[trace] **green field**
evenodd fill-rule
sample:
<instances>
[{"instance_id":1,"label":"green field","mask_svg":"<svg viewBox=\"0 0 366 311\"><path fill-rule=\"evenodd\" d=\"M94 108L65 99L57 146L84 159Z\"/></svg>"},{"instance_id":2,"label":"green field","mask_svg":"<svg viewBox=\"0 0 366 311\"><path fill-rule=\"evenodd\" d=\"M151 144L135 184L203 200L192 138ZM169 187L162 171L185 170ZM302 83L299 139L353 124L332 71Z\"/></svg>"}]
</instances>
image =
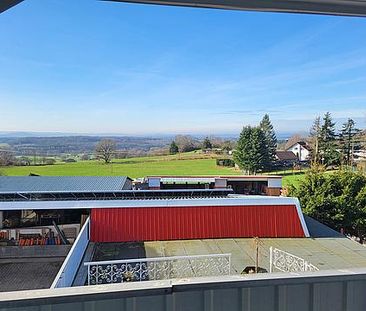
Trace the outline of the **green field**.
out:
<instances>
[{"instance_id":1,"label":"green field","mask_svg":"<svg viewBox=\"0 0 366 311\"><path fill-rule=\"evenodd\" d=\"M189 154L181 154L183 155L131 158L119 160L114 160L113 163L107 164L97 161L82 161L74 163L57 163L53 165L37 166L16 166L3 168L1 169L4 174L10 176L23 176L32 173L47 176L65 176L69 175L82 176L112 176L125 175L134 178L149 175L189 175L193 174L197 175L232 174L240 174L240 172L230 168L217 166L214 158L203 155Z\"/></svg>"},{"instance_id":2,"label":"green field","mask_svg":"<svg viewBox=\"0 0 366 311\"><path fill-rule=\"evenodd\" d=\"M31 173L46 176L119 176L124 175L133 178L141 177L149 175L239 175L241 172L232 168L217 166L215 156L198 153L189 153L170 156L143 157L115 160L110 164L105 164L101 162L93 160L89 161L81 161L73 163L66 163L58 162L54 165L34 166L19 166L5 167L0 169L6 176L26 176ZM297 184L304 174L294 174L290 171L280 172L275 173L283 176L283 185Z\"/></svg>"},{"instance_id":3,"label":"green field","mask_svg":"<svg viewBox=\"0 0 366 311\"><path fill-rule=\"evenodd\" d=\"M304 177L305 176L304 173L299 173L297 174L293 174L283 175L283 187L285 187L291 185L298 186L301 181Z\"/></svg>"}]
</instances>

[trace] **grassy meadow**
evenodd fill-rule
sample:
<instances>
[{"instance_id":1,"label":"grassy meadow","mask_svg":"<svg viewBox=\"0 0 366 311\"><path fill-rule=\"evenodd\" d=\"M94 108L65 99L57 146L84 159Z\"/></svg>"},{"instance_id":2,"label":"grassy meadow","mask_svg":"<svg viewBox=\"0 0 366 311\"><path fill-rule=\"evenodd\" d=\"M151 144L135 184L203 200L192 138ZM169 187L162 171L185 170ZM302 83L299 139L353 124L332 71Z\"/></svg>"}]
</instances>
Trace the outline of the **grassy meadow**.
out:
<instances>
[{"instance_id":1,"label":"grassy meadow","mask_svg":"<svg viewBox=\"0 0 366 311\"><path fill-rule=\"evenodd\" d=\"M115 159L111 164L105 164L97 160L81 161L71 163L57 162L52 165L32 166L13 166L0 168L0 170L4 175L11 176L26 176L31 173L46 176L116 176L125 175L134 178L150 175L241 175L240 171L233 168L224 167L215 165L217 156L204 154L196 152L165 156L141 157L122 159ZM303 172L293 173L290 171L280 171L272 174L283 175L283 185L297 184L303 176Z\"/></svg>"},{"instance_id":2,"label":"grassy meadow","mask_svg":"<svg viewBox=\"0 0 366 311\"><path fill-rule=\"evenodd\" d=\"M240 172L231 168L216 166L216 159L211 156L207 156L203 154L188 153L170 156L143 157L114 160L109 164L105 164L99 161L94 160L69 163L58 162L54 165L34 166L19 166L5 167L1 169L4 174L8 176L24 176L32 173L47 176L65 176L69 175L80 176L111 176L126 175L133 178L149 175L192 175L190 174L200 175L229 174L227 175L240 174Z\"/></svg>"}]
</instances>

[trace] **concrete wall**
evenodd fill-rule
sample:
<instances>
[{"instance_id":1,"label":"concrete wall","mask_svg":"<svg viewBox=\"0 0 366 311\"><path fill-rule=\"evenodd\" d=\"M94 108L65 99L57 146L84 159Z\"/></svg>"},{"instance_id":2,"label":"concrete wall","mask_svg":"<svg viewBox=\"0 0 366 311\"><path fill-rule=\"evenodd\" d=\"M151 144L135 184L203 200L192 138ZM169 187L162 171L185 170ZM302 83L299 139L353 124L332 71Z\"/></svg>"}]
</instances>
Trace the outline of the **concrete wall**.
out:
<instances>
[{"instance_id":1,"label":"concrete wall","mask_svg":"<svg viewBox=\"0 0 366 311\"><path fill-rule=\"evenodd\" d=\"M299 275L275 274L264 274L245 276L235 276L166 281L154 281L96 286L41 290L24 292L0 293L0 311L11 310L15 311L26 310L59 310L128 311L151 310L194 311L198 310L215 311L311 311L366 311L366 269L353 270L325 271Z\"/></svg>"}]
</instances>

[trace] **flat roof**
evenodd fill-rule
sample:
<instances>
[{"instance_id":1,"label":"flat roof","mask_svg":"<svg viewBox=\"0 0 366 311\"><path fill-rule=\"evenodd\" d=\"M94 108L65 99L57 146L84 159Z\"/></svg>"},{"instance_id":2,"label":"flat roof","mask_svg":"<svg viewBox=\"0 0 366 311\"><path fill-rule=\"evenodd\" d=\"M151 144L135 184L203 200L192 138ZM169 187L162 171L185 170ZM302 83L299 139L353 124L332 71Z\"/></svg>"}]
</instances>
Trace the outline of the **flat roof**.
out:
<instances>
[{"instance_id":1,"label":"flat roof","mask_svg":"<svg viewBox=\"0 0 366 311\"><path fill-rule=\"evenodd\" d=\"M228 238L226 239L205 239L162 241L111 243L95 243L93 261L97 261L142 258L149 258L179 256L205 255L212 254L224 254L231 253L231 268L232 274L240 274L246 267L255 265L255 243L253 238ZM338 269L357 268L366 267L366 248L358 243L351 240L345 237L329 237L325 238L263 238L259 239L259 266L269 271L270 260L269 251L270 247L274 247L303 258L321 270Z\"/></svg>"},{"instance_id":2,"label":"flat roof","mask_svg":"<svg viewBox=\"0 0 366 311\"><path fill-rule=\"evenodd\" d=\"M64 259L56 260L49 260L45 261L39 259L24 261L14 260L11 264L10 262L4 263L0 263L0 292L36 289L45 289L50 287L59 270L62 265Z\"/></svg>"},{"instance_id":3,"label":"flat roof","mask_svg":"<svg viewBox=\"0 0 366 311\"><path fill-rule=\"evenodd\" d=\"M213 254L231 254L231 268L232 274L239 274L243 271L245 267L255 265L255 244L253 238L227 238L223 239L205 239L139 242L107 243L96 243L90 242L89 245L91 255L86 261L106 261L122 259L150 258L178 256L206 255ZM358 243L353 241L324 225L309 217L305 217L306 223L311 223L309 229L311 238L261 238L259 241L259 266L269 271L270 260L269 259L269 248L272 247L278 248L303 258L317 267L321 270L353 268L358 267L366 267L366 248ZM80 275L77 285L85 285L86 267L83 267L84 271Z\"/></svg>"},{"instance_id":4,"label":"flat roof","mask_svg":"<svg viewBox=\"0 0 366 311\"><path fill-rule=\"evenodd\" d=\"M269 248L272 246L303 258L321 270L351 268L366 267L366 248L358 243L344 237L342 238L267 238L260 239L259 256L259 266L269 271ZM231 253L232 255L231 262L232 274L240 274L246 266L251 266L255 265L255 248L254 239L246 238L234 238L232 239L179 240L173 241L157 241L144 243L146 257L156 257L189 255Z\"/></svg>"},{"instance_id":5,"label":"flat roof","mask_svg":"<svg viewBox=\"0 0 366 311\"><path fill-rule=\"evenodd\" d=\"M20 290L39 289L45 289L50 287L70 249L72 245L44 245L40 246L30 246L26 247L10 246L4 246L0 247L0 292L16 291Z\"/></svg>"},{"instance_id":6,"label":"flat roof","mask_svg":"<svg viewBox=\"0 0 366 311\"><path fill-rule=\"evenodd\" d=\"M74 192L87 191L91 192L100 191L115 191L126 190L131 188L127 182L130 178L126 176L0 176L0 192L5 193L34 192Z\"/></svg>"}]
</instances>

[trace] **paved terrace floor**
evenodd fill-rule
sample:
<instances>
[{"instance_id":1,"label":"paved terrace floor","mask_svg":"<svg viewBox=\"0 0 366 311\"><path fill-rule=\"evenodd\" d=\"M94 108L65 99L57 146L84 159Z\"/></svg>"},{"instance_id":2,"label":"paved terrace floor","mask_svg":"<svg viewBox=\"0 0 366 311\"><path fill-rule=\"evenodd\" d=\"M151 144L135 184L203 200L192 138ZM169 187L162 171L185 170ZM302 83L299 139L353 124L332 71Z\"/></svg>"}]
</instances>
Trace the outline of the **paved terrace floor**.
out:
<instances>
[{"instance_id":1,"label":"paved terrace floor","mask_svg":"<svg viewBox=\"0 0 366 311\"><path fill-rule=\"evenodd\" d=\"M316 266L321 270L349 268L366 267L366 247L359 244L346 238L278 238L274 239L260 239L259 256L259 266L269 270L269 248L272 246L291 253L295 255L303 258ZM233 274L241 273L246 266L253 266L255 263L255 244L254 239L239 238L233 239L216 239L194 240L167 241L151 242L145 242L145 247L146 257L193 255L223 253L232 253L231 267Z\"/></svg>"},{"instance_id":2,"label":"paved terrace floor","mask_svg":"<svg viewBox=\"0 0 366 311\"><path fill-rule=\"evenodd\" d=\"M230 239L179 240L171 241L159 241L139 243L96 243L93 260L108 260L178 256L191 255L232 253L231 266L232 274L240 274L244 268L255 264L255 244L254 239L248 238L234 238ZM321 270L366 267L366 247L344 237L333 237L329 238L266 238L260 239L259 256L259 266L269 270L269 248L272 246L291 253L295 255L303 258L316 266Z\"/></svg>"}]
</instances>

